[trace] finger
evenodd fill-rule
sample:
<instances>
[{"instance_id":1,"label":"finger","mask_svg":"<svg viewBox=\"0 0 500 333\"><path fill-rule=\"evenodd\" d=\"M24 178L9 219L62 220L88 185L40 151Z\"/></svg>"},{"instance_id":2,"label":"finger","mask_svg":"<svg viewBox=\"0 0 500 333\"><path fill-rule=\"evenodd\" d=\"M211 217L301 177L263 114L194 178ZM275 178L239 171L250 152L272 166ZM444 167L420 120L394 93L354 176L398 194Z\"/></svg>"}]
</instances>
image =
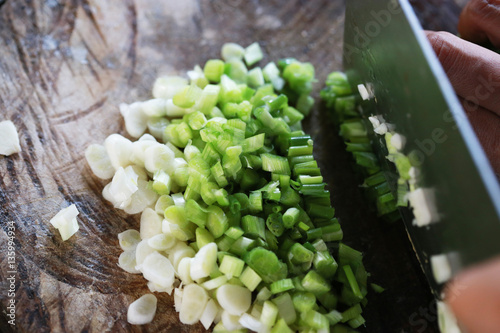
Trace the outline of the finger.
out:
<instances>
[{"instance_id":1,"label":"finger","mask_svg":"<svg viewBox=\"0 0 500 333\"><path fill-rule=\"evenodd\" d=\"M460 98L465 111L474 130L491 164L496 175L500 180L500 117L492 112L472 103Z\"/></svg>"},{"instance_id":2,"label":"finger","mask_svg":"<svg viewBox=\"0 0 500 333\"><path fill-rule=\"evenodd\" d=\"M475 43L486 44L489 40L495 47L500 48L500 0L471 0L465 7L460 16L458 28L461 37Z\"/></svg>"},{"instance_id":3,"label":"finger","mask_svg":"<svg viewBox=\"0 0 500 333\"><path fill-rule=\"evenodd\" d=\"M468 333L498 333L500 325L500 258L491 261L463 272L448 285L445 292L445 299L451 307L459 322L466 328Z\"/></svg>"},{"instance_id":4,"label":"finger","mask_svg":"<svg viewBox=\"0 0 500 333\"><path fill-rule=\"evenodd\" d=\"M426 34L433 48L452 84L457 94L475 104L477 104L500 115L500 55L494 52L474 44L461 39L447 32L435 32L427 31Z\"/></svg>"}]
</instances>

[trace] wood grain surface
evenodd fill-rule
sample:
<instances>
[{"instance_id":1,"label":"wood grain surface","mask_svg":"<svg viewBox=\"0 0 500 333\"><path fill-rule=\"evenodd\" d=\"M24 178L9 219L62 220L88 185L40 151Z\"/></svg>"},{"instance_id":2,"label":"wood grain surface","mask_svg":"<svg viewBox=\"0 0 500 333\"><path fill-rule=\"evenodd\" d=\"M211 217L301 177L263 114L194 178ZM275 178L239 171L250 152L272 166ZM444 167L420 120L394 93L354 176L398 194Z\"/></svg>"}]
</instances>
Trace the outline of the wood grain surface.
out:
<instances>
[{"instance_id":1,"label":"wood grain surface","mask_svg":"<svg viewBox=\"0 0 500 333\"><path fill-rule=\"evenodd\" d=\"M290 56L313 63L317 70L316 96L329 71L341 68L343 21L343 2L339 0L289 1L230 0L224 1L167 0L0 0L0 120L12 120L19 131L22 153L0 159L0 300L3 312L0 318L0 332L204 332L202 325L188 327L180 325L170 296L159 295L158 311L154 323L139 327L126 324L127 305L148 290L142 276L125 273L116 265L120 250L116 236L119 232L138 226L138 218L116 210L100 197L104 183L93 176L84 159L84 150L90 143L100 143L111 133L126 133L117 106L121 102L149 99L153 80L160 74L182 73L219 55L221 44L232 41L245 45L258 40L267 55L264 62ZM366 252L366 263L374 281L390 288L386 293L371 296L366 313L368 332L437 332L431 296L401 224L387 225L376 219L373 213L365 209L366 202L356 185L357 180L351 169L351 162L326 115L317 106L305 127L315 139L317 157L332 191L334 204L342 221L347 242ZM460 7L452 0L415 1L415 9L425 28L454 30ZM16 326L9 325L5 310L8 303L7 225L10 221L15 225L16 266ZM74 202L79 210L80 231L66 243L48 222L59 210ZM421 309L431 310L428 316Z\"/></svg>"}]
</instances>

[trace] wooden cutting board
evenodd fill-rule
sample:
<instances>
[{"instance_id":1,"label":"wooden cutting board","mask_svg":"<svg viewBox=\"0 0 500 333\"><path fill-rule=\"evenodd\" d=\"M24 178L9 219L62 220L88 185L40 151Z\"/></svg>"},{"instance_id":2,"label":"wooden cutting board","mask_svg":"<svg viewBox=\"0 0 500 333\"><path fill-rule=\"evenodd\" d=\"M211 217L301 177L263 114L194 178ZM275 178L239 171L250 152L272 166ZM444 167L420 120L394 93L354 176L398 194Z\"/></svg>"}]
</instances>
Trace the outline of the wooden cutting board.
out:
<instances>
[{"instance_id":1,"label":"wooden cutting board","mask_svg":"<svg viewBox=\"0 0 500 333\"><path fill-rule=\"evenodd\" d=\"M114 1L82 0L0 0L0 120L12 120L19 131L22 153L0 159L0 299L2 309L7 310L10 269L7 256L9 223L15 226L15 282L16 326L10 325L5 311L0 315L0 332L204 332L202 325L188 327L180 325L171 298L165 294L158 296L158 310L154 323L140 327L126 323L127 304L148 291L143 277L124 272L116 266L120 251L116 235L126 229L138 227L138 216L129 216L115 209L100 197L104 183L93 176L84 159L84 150L90 143L100 143L111 133L125 133L117 104L148 99L154 78L163 74L181 74L195 65L220 56L219 49L224 42L237 42L245 46L257 40L267 54L263 63L289 56L313 63L317 70L316 96L329 71L341 68L341 51L343 27L343 0L271 1L118 0ZM418 307L432 308L431 297L401 225L384 225L369 212L358 208L365 203L350 167L350 161L328 118L317 107L305 127L316 140L316 153L326 179L331 185L334 203L343 222L347 242L367 252L366 261L374 281L392 287L382 296L373 296L366 312L369 332L417 332L420 328L417 321L424 317ZM451 1L429 0L416 3L417 11L430 28L454 29L459 8ZM79 208L80 231L66 243L48 222L59 210L73 203ZM435 320L427 319L426 332L436 332Z\"/></svg>"}]
</instances>

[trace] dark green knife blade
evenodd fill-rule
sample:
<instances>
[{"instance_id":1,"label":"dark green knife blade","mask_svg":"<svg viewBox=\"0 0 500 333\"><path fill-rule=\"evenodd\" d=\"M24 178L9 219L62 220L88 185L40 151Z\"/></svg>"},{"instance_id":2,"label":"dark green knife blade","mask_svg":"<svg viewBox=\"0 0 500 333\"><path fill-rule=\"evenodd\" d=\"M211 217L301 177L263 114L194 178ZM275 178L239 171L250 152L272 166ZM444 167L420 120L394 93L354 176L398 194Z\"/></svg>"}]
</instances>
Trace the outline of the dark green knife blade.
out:
<instances>
[{"instance_id":1,"label":"dark green knife blade","mask_svg":"<svg viewBox=\"0 0 500 333\"><path fill-rule=\"evenodd\" d=\"M453 274L468 266L500 254L500 187L489 163L473 131L446 75L427 40L417 19L408 1L382 1L348 0L346 4L346 13L344 39L344 66L354 91L360 85L364 85L373 95L361 103L361 111L365 118L373 114L383 116L387 122L395 125L395 131L407 137L404 154L412 153L421 164L421 172L417 186L432 191L435 197L434 203L439 216L437 222L422 227L414 226L411 210L402 210L403 219L419 260L432 288L438 295L442 287L433 277L430 265L430 256L444 254L448 256ZM372 133L379 155L384 155L383 138ZM392 169L387 162L383 162L387 173Z\"/></svg>"}]
</instances>

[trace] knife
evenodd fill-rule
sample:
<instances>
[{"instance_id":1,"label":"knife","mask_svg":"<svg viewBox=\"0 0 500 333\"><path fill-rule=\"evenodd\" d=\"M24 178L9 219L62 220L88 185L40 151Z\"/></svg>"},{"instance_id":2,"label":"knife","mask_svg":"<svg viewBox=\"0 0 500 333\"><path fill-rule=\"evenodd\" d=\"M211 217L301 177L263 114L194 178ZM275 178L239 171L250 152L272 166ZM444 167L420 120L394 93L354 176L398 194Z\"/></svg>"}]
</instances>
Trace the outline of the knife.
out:
<instances>
[{"instance_id":1,"label":"knife","mask_svg":"<svg viewBox=\"0 0 500 333\"><path fill-rule=\"evenodd\" d=\"M399 209L414 249L432 290L439 297L445 281L467 267L500 254L500 187L486 156L449 81L407 0L390 0L380 1L348 0L346 5L343 59L344 69L354 91L358 90L363 98L359 108L364 119L373 115L382 116L394 131L407 138L402 152L411 156L417 165L416 194L428 209L422 212L419 206L413 214L411 207ZM371 132L372 141L392 190L395 195L397 175L385 156L387 152L384 137Z\"/></svg>"}]
</instances>

